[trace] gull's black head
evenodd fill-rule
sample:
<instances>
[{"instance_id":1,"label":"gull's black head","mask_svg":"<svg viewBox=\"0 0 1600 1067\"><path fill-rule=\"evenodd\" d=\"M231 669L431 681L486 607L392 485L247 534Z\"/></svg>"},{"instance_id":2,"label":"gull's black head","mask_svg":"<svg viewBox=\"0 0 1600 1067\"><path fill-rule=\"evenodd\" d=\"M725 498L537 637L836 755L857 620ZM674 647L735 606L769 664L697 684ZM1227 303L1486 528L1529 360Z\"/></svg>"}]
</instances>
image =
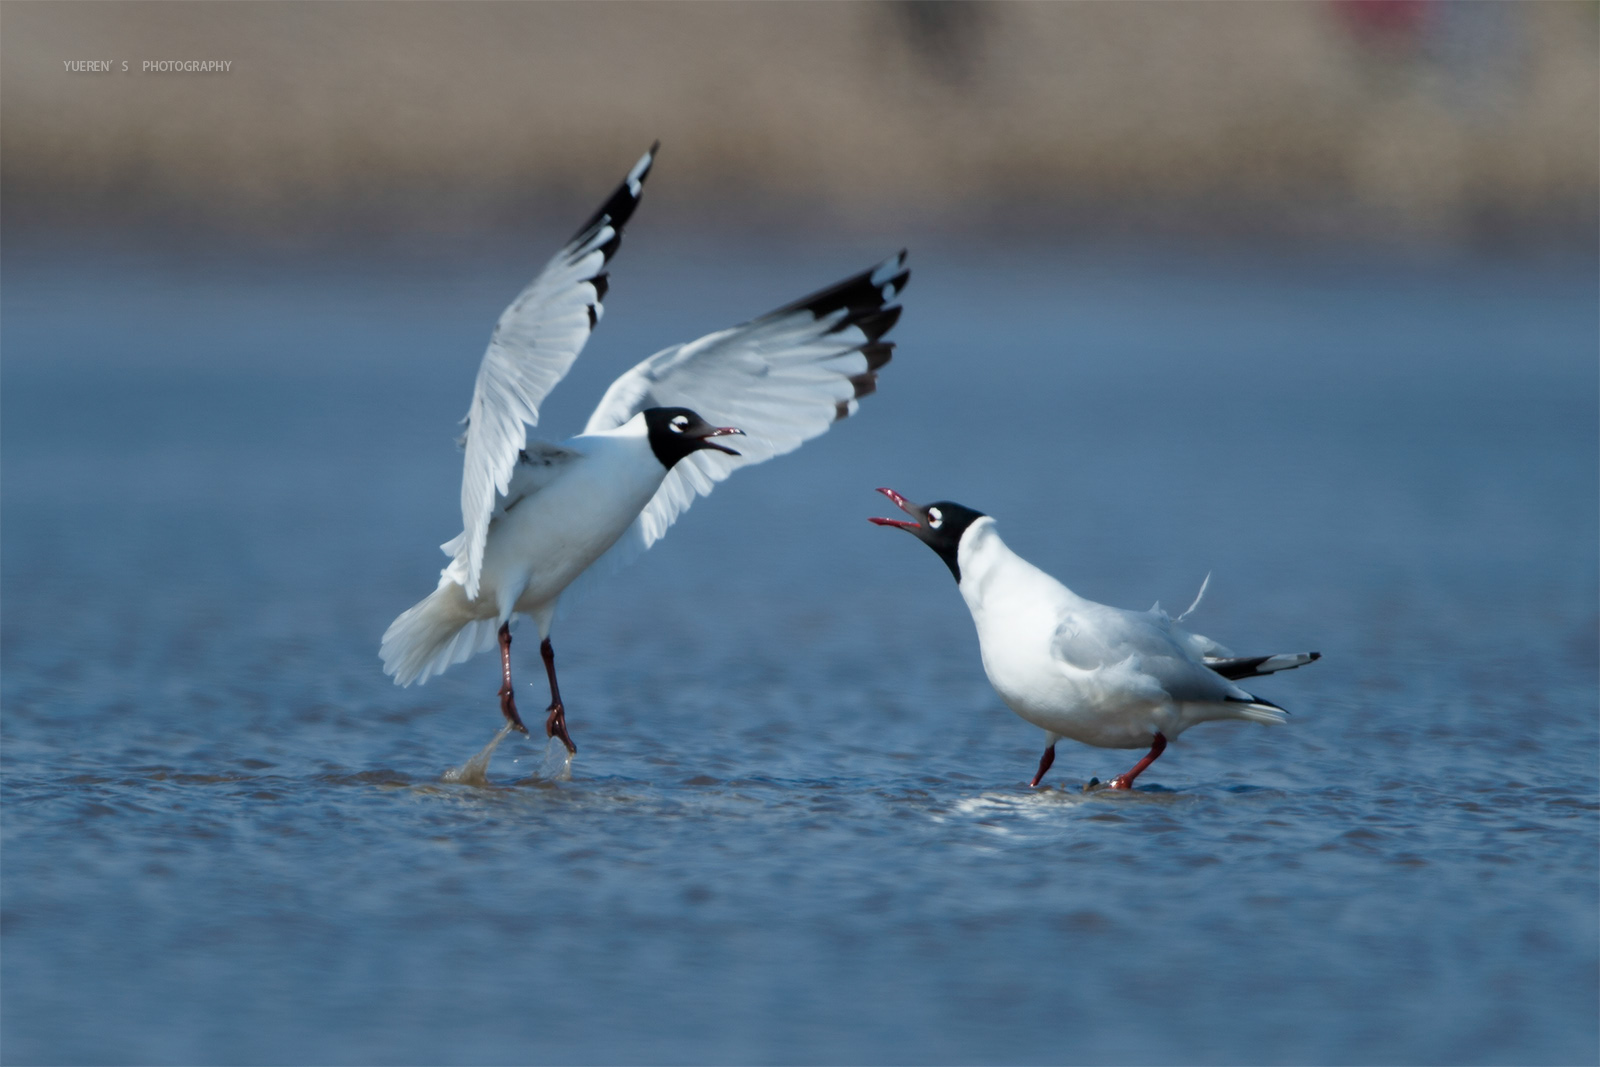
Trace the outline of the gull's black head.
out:
<instances>
[{"instance_id":1,"label":"gull's black head","mask_svg":"<svg viewBox=\"0 0 1600 1067\"><path fill-rule=\"evenodd\" d=\"M958 550L963 535L976 519L985 517L983 513L954 502L942 501L924 507L912 503L891 488L878 489L915 521L910 522L903 520L875 517L868 520L874 524L904 529L916 536L934 550L946 564L959 584L961 578L958 559Z\"/></svg>"},{"instance_id":2,"label":"gull's black head","mask_svg":"<svg viewBox=\"0 0 1600 1067\"><path fill-rule=\"evenodd\" d=\"M733 427L714 427L701 418L695 411L681 407L658 407L646 409L642 412L647 427L649 443L655 455L668 471L679 461L694 452L703 449L712 449L736 456L741 455L736 451L711 441L711 438L728 435L743 435L743 431Z\"/></svg>"}]
</instances>

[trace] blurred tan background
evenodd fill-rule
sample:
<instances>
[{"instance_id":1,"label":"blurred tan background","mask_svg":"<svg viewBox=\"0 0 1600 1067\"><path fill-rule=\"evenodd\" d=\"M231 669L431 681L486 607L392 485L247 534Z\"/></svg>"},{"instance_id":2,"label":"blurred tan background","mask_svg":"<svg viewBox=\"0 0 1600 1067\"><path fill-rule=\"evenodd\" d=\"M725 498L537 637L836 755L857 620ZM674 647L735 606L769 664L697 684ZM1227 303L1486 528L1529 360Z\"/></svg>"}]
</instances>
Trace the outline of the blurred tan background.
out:
<instances>
[{"instance_id":1,"label":"blurred tan background","mask_svg":"<svg viewBox=\"0 0 1600 1067\"><path fill-rule=\"evenodd\" d=\"M475 231L588 202L656 137L665 144L652 208L669 218L769 219L798 228L829 222L887 231L908 224L1003 233L1056 225L1120 232L1469 243L1486 240L1593 245L1600 183L1600 6L1593 2L1451 3L1417 0L1155 3L485 3L479 4L5 3L0 10L0 199L9 232L61 226L165 226L256 237L313 237L378 230ZM142 61L231 60L229 74L141 74ZM66 73L64 60L112 59L111 74Z\"/></svg>"}]
</instances>

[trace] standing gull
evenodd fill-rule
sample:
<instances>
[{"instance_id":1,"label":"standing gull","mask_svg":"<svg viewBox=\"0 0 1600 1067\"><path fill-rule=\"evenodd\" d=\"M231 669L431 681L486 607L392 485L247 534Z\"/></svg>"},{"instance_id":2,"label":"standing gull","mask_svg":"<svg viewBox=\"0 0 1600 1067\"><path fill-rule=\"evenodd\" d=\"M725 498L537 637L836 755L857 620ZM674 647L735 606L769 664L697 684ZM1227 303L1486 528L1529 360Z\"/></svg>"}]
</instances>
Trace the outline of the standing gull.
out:
<instances>
[{"instance_id":1,"label":"standing gull","mask_svg":"<svg viewBox=\"0 0 1600 1067\"><path fill-rule=\"evenodd\" d=\"M606 270L650 172L658 144L642 157L613 194L502 314L480 365L463 437L462 532L441 547L450 559L433 593L400 615L384 633L380 650L385 670L400 686L418 682L497 644L501 654L500 708L510 726L527 734L516 707L511 668L511 616L518 612L536 620L551 694L545 732L576 752L567 729L549 634L562 591L605 554L624 561L656 542L689 505L736 469L789 452L856 410L859 398L873 392L878 369L888 362L894 345L883 340L902 310L892 303L908 280L904 251L863 273L741 325L663 349L613 381L580 434L558 444L526 440L526 427L538 424L541 402L572 365L602 315L609 280ZM739 452L714 439L740 434Z\"/></svg>"},{"instance_id":2,"label":"standing gull","mask_svg":"<svg viewBox=\"0 0 1600 1067\"><path fill-rule=\"evenodd\" d=\"M1065 738L1102 748L1150 748L1133 768L1109 782L1110 789L1126 789L1184 731L1201 722L1233 719L1280 725L1287 711L1234 685L1234 681L1302 666L1321 657L1317 652L1238 658L1211 639L1182 630L1158 606L1147 612L1127 611L1086 600L1014 553L1000 538L993 518L959 504L944 501L921 508L887 487L879 490L915 521L872 517L871 523L908 530L929 546L948 566L973 617L985 671L994 688L1015 714L1046 731L1049 740L1030 785L1036 787L1054 762L1056 741Z\"/></svg>"}]
</instances>

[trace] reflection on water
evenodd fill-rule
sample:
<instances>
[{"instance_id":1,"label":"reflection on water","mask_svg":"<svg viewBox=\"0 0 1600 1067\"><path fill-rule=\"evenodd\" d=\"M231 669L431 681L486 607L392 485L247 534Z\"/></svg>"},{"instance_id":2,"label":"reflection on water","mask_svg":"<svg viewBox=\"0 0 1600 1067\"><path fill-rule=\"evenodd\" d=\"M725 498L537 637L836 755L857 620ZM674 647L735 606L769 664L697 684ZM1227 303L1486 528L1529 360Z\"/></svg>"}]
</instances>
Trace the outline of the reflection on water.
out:
<instances>
[{"instance_id":1,"label":"reflection on water","mask_svg":"<svg viewBox=\"0 0 1600 1067\"><path fill-rule=\"evenodd\" d=\"M431 279L325 267L326 276L7 266L4 326L3 996L6 1062L1017 1062L1033 1060L1591 1062L1596 1058L1595 280L1592 265L1416 265L915 248L899 351L861 415L795 455L730 479L633 568L570 606L555 630L578 757L500 730L498 664L483 656L418 689L396 690L379 670L376 637L433 577L455 508L459 455L449 445L487 325L522 277L502 263ZM968 616L938 561L868 526L880 483L985 507L1021 552L1088 596L1125 606L1186 602L1202 574L1216 572L1195 626L1242 651L1320 647L1324 660L1261 686L1296 715L1286 728L1217 723L1184 734L1129 794L1080 790L1126 768L1125 753L1061 744L1051 789L1027 790L1043 737L1006 711L984 681ZM576 427L611 375L659 345L744 317L873 258L799 254L732 271L747 252L651 258L642 239L619 262L604 328L552 405L552 436Z\"/></svg>"}]
</instances>

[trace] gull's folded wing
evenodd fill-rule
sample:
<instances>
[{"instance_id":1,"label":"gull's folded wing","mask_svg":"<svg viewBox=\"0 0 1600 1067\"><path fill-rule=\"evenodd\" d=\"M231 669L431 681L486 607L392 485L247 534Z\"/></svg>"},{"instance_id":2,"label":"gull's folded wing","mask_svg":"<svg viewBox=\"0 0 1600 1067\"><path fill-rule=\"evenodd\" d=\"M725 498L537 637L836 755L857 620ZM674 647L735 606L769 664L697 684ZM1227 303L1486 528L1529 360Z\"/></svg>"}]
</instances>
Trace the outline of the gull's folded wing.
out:
<instances>
[{"instance_id":1,"label":"gull's folded wing","mask_svg":"<svg viewBox=\"0 0 1600 1067\"><path fill-rule=\"evenodd\" d=\"M501 315L480 366L468 415L461 499L464 532L443 547L450 556L465 555L467 597L477 597L484 545L497 494L505 494L525 440L525 425L537 425L540 403L571 367L603 313L602 302L607 289L606 266L620 244L623 227L637 207L658 143L638 161L619 187Z\"/></svg>"},{"instance_id":2,"label":"gull's folded wing","mask_svg":"<svg viewBox=\"0 0 1600 1067\"><path fill-rule=\"evenodd\" d=\"M713 451L700 451L677 463L623 541L635 552L659 539L698 494L707 494L734 470L787 453L854 412L859 398L874 391L878 369L889 361L894 344L881 340L898 319L901 307L893 303L909 278L904 250L875 267L747 323L660 351L615 380L586 424L586 434L620 426L638 412L652 406L685 406L715 425L735 425L748 435L732 442L742 455L736 457Z\"/></svg>"},{"instance_id":3,"label":"gull's folded wing","mask_svg":"<svg viewBox=\"0 0 1600 1067\"><path fill-rule=\"evenodd\" d=\"M1205 668L1186 646L1186 635L1174 630L1164 616L1085 603L1084 607L1064 613L1052 638L1051 651L1057 661L1077 672L1114 672L1118 687L1145 685L1152 699L1164 698L1184 702L1209 703L1255 699L1214 672Z\"/></svg>"}]
</instances>

